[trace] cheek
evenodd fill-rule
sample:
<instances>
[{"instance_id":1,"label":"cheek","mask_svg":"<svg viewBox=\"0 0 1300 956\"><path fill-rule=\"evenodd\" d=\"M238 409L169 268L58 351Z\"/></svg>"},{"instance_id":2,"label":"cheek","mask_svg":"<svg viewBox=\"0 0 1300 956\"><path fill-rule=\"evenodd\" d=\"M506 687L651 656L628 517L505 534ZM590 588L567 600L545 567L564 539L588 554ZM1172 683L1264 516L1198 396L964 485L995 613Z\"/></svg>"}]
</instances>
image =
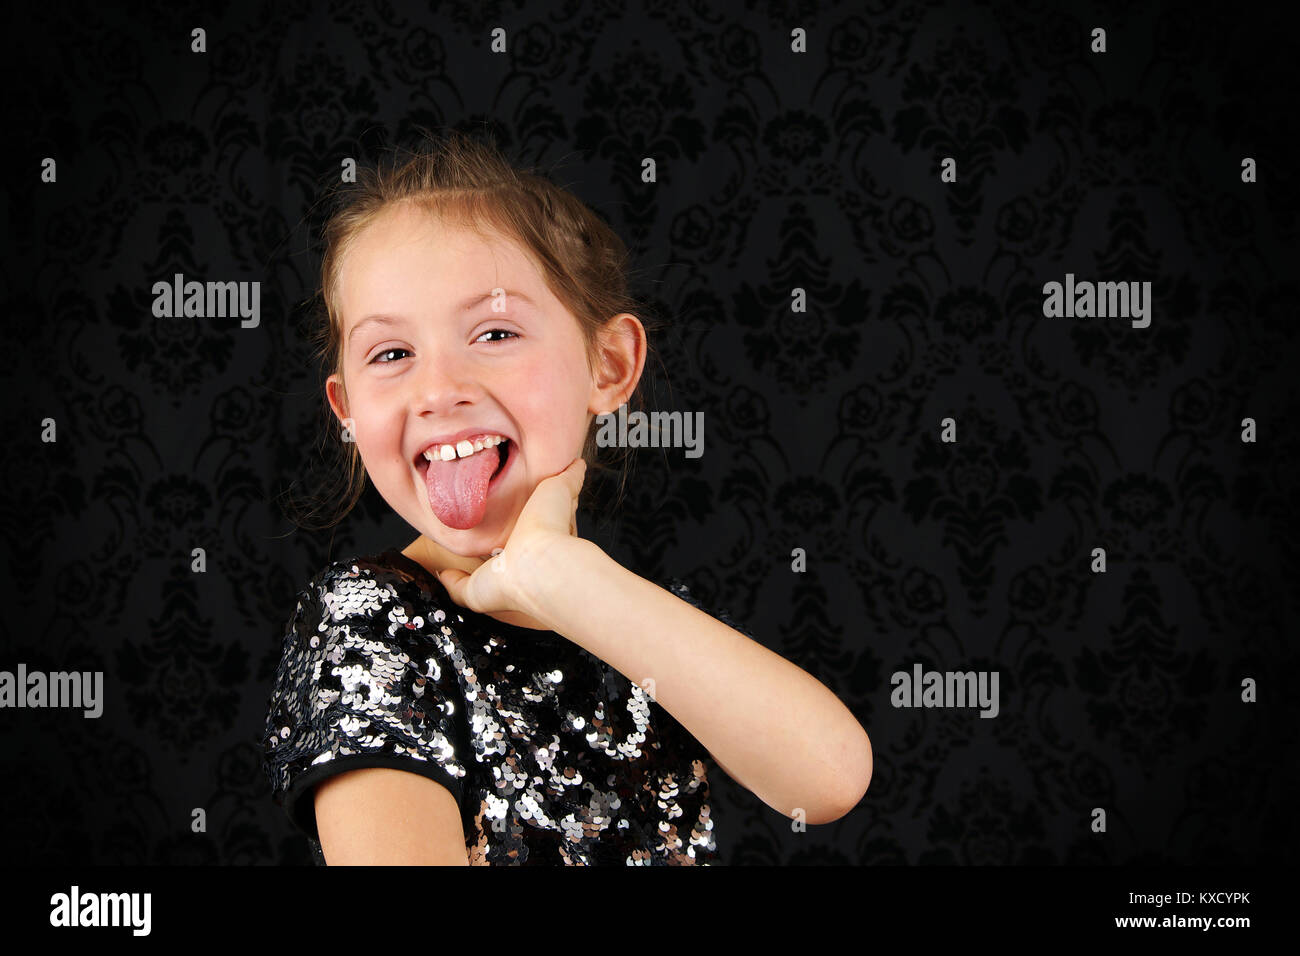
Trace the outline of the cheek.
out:
<instances>
[{"instance_id":1,"label":"cheek","mask_svg":"<svg viewBox=\"0 0 1300 956\"><path fill-rule=\"evenodd\" d=\"M382 466L392 462L401 465L400 436L400 421L380 407L365 403L359 403L353 406L352 434L357 450L368 467Z\"/></svg>"},{"instance_id":2,"label":"cheek","mask_svg":"<svg viewBox=\"0 0 1300 956\"><path fill-rule=\"evenodd\" d=\"M533 468L555 464L554 470L560 470L572 460L570 445L581 445L586 429L587 370L584 364L579 365L535 362L517 379L519 386L515 391L514 410L523 433L527 456Z\"/></svg>"}]
</instances>

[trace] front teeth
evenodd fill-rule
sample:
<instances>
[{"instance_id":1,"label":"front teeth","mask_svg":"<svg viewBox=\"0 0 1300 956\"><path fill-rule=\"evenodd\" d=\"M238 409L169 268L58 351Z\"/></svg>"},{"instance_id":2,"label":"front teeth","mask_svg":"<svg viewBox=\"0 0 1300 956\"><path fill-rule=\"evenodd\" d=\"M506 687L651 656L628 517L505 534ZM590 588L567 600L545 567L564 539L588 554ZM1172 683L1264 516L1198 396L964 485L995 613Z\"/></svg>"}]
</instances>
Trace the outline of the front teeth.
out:
<instances>
[{"instance_id":1,"label":"front teeth","mask_svg":"<svg viewBox=\"0 0 1300 956\"><path fill-rule=\"evenodd\" d=\"M463 440L456 444L433 445L423 453L425 458L431 461L436 458L445 461L449 461L458 457L464 458L486 448L494 447L507 439L501 436L490 436L483 439L476 439L475 441Z\"/></svg>"}]
</instances>

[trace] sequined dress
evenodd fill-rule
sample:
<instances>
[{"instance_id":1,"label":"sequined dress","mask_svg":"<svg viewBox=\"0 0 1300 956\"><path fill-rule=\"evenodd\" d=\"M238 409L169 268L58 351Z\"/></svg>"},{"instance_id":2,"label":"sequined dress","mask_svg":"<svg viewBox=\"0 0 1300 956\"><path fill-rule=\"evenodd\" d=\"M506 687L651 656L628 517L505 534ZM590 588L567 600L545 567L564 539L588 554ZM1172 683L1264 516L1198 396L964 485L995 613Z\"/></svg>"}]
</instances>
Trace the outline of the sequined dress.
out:
<instances>
[{"instance_id":1,"label":"sequined dress","mask_svg":"<svg viewBox=\"0 0 1300 956\"><path fill-rule=\"evenodd\" d=\"M447 787L459 805L469 863L483 865L707 865L719 863L710 811L706 750L675 718L617 670L557 633L510 625L456 605L436 577L396 549L373 556L334 562L318 573L300 594L283 636L283 649L267 711L263 760L274 800L306 836L316 864L325 865L315 825L313 787L334 774L366 767L392 767L424 775ZM665 584L674 594L707 612L676 579Z\"/></svg>"}]
</instances>

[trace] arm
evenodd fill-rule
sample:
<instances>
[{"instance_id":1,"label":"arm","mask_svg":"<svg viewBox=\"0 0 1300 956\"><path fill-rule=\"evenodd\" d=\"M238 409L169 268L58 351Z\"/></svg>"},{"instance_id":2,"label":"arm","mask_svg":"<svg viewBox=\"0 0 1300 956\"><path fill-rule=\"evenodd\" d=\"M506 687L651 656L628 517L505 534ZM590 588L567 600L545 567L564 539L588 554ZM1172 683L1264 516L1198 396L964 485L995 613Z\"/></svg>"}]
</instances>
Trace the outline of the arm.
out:
<instances>
[{"instance_id":1,"label":"arm","mask_svg":"<svg viewBox=\"0 0 1300 956\"><path fill-rule=\"evenodd\" d=\"M459 810L449 789L419 774L389 768L373 767L344 772L323 781L315 788L314 799L317 828L322 851L329 865L469 865Z\"/></svg>"},{"instance_id":2,"label":"arm","mask_svg":"<svg viewBox=\"0 0 1300 956\"><path fill-rule=\"evenodd\" d=\"M527 613L615 668L636 684L653 678L653 697L706 747L721 768L775 810L791 817L802 807L810 824L829 823L850 811L866 792L873 768L869 737L850 711L830 690L802 669L653 583L623 568L592 542L575 537L558 542L545 559L546 572L530 591ZM574 593L584 594L581 603L571 600Z\"/></svg>"}]
</instances>

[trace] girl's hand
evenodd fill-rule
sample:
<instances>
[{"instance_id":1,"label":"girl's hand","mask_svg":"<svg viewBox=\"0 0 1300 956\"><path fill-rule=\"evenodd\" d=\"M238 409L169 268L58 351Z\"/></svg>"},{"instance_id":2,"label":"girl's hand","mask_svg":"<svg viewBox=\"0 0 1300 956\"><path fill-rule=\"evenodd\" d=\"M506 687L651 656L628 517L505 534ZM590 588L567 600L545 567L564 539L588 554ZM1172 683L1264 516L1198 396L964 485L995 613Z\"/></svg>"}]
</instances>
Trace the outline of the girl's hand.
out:
<instances>
[{"instance_id":1,"label":"girl's hand","mask_svg":"<svg viewBox=\"0 0 1300 956\"><path fill-rule=\"evenodd\" d=\"M586 462L579 456L563 471L539 482L523 508L503 549L470 574L458 569L443 569L437 576L457 604L481 613L506 612L527 613L530 595L538 592L548 565L546 555L555 544L576 536L576 512L579 494L585 480Z\"/></svg>"}]
</instances>

